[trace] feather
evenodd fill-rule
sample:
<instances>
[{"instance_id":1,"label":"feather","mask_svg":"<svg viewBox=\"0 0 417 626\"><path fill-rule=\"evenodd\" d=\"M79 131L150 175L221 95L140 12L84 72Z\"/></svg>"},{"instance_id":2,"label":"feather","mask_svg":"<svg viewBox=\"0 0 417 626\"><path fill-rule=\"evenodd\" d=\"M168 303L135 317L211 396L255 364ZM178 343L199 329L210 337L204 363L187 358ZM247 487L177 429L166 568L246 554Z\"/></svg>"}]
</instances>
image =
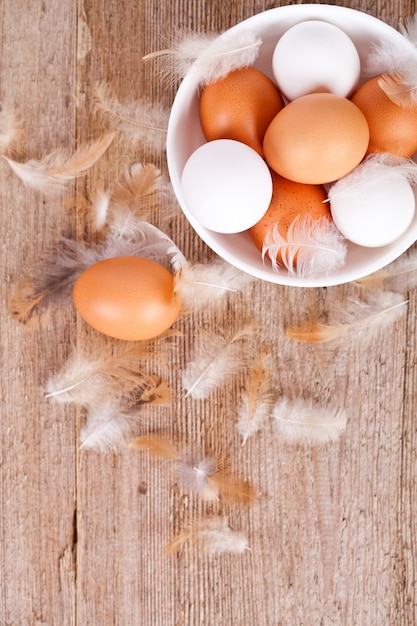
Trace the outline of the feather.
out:
<instances>
[{"instance_id":1,"label":"feather","mask_svg":"<svg viewBox=\"0 0 417 626\"><path fill-rule=\"evenodd\" d=\"M251 31L237 32L229 31L219 36L218 34L180 33L177 39L170 48L151 53L143 57L144 61L159 59L161 73L172 82L183 78L189 71L198 83L202 86L219 79L234 70L252 65L257 57L262 41Z\"/></svg>"},{"instance_id":2,"label":"feather","mask_svg":"<svg viewBox=\"0 0 417 626\"><path fill-rule=\"evenodd\" d=\"M72 354L58 373L48 379L45 389L47 398L52 398L61 403L74 403L88 407L96 405L98 399L103 399L111 396L130 393L141 388L146 389L153 379L146 369L153 360L160 363L161 355L147 342L142 342L127 347L124 343L107 346L91 355L84 354L81 350L75 349Z\"/></svg>"},{"instance_id":3,"label":"feather","mask_svg":"<svg viewBox=\"0 0 417 626\"><path fill-rule=\"evenodd\" d=\"M368 302L353 300L333 303L334 312L338 310L342 320L335 323L325 324L318 322L308 322L301 326L291 326L286 329L287 336L298 341L311 343L331 341L342 339L348 333L353 334L360 337L362 346L369 344L381 331L392 324L405 314L408 301L403 299L401 295L389 292L379 291L369 295Z\"/></svg>"},{"instance_id":4,"label":"feather","mask_svg":"<svg viewBox=\"0 0 417 626\"><path fill-rule=\"evenodd\" d=\"M184 309L193 310L201 309L218 301L222 301L226 294L242 291L247 285L253 282L254 278L225 262L218 260L205 263L193 263L189 262L183 265L175 275L175 280L174 291L179 296Z\"/></svg>"},{"instance_id":5,"label":"feather","mask_svg":"<svg viewBox=\"0 0 417 626\"><path fill-rule=\"evenodd\" d=\"M13 150L19 147L21 137L22 133L21 122L14 107L8 106L2 106L0 112L0 154L2 155L8 151Z\"/></svg>"},{"instance_id":6,"label":"feather","mask_svg":"<svg viewBox=\"0 0 417 626\"><path fill-rule=\"evenodd\" d=\"M286 240L279 232L279 225L277 224L266 234L262 251L263 260L267 254L271 260L273 269L279 272L279 265L285 266L289 273L304 277L310 277L326 275L335 271L344 264L347 249L344 239L331 220L324 218L315 220L308 214L300 214L294 220L288 229Z\"/></svg>"},{"instance_id":7,"label":"feather","mask_svg":"<svg viewBox=\"0 0 417 626\"><path fill-rule=\"evenodd\" d=\"M185 543L189 542L201 550L206 554L242 553L246 550L249 550L246 536L241 532L233 531L229 525L228 517L214 517L200 521L194 525L187 531L178 535L171 540L167 546L168 555L174 553L181 549Z\"/></svg>"},{"instance_id":8,"label":"feather","mask_svg":"<svg viewBox=\"0 0 417 626\"><path fill-rule=\"evenodd\" d=\"M102 82L96 88L93 95L95 112L105 118L108 124L123 135L124 144L138 145L152 149L159 153L165 147L169 113L161 104L147 101L144 99L122 103L117 98L108 83Z\"/></svg>"},{"instance_id":9,"label":"feather","mask_svg":"<svg viewBox=\"0 0 417 626\"><path fill-rule=\"evenodd\" d=\"M344 432L347 421L347 417L345 411L341 408L317 406L311 401L300 399L290 402L286 399L282 399L275 404L272 411L272 416L274 419L274 426L278 434L290 442L323 443L329 441L336 441L340 435Z\"/></svg>"},{"instance_id":10,"label":"feather","mask_svg":"<svg viewBox=\"0 0 417 626\"><path fill-rule=\"evenodd\" d=\"M414 289L417 285L417 251L415 248L406 255L402 255L384 268L355 281L361 287L379 287L388 284L391 290L395 289L408 290Z\"/></svg>"},{"instance_id":11,"label":"feather","mask_svg":"<svg viewBox=\"0 0 417 626\"><path fill-rule=\"evenodd\" d=\"M268 362L271 356L269 352L263 350L258 359L249 370L238 410L237 429L243 440L241 445L245 445L247 439L259 431L263 424L268 419L273 401L273 395L271 392L271 372Z\"/></svg>"},{"instance_id":12,"label":"feather","mask_svg":"<svg viewBox=\"0 0 417 626\"><path fill-rule=\"evenodd\" d=\"M114 451L126 446L132 439L142 414L141 412L144 406L166 404L172 399L172 390L165 381L161 381L155 377L150 377L146 384L131 392L129 397L120 398L114 395L101 405L89 407L86 423L81 432L81 448L95 449L103 452Z\"/></svg>"},{"instance_id":13,"label":"feather","mask_svg":"<svg viewBox=\"0 0 417 626\"><path fill-rule=\"evenodd\" d=\"M199 398L206 398L217 388L226 383L231 377L244 369L252 357L253 345L255 338L253 325L247 325L231 337L227 337L223 334L204 333L199 337L193 360L188 364L183 372L182 379L183 386L187 391L186 397Z\"/></svg>"},{"instance_id":14,"label":"feather","mask_svg":"<svg viewBox=\"0 0 417 626\"><path fill-rule=\"evenodd\" d=\"M380 41L374 44L367 61L367 71L372 76L379 75L378 84L390 100L399 106L406 108L417 106L417 18L415 13L407 19L404 25L400 25L400 30L404 37L402 45L392 42ZM380 68L384 68L382 74Z\"/></svg>"},{"instance_id":15,"label":"feather","mask_svg":"<svg viewBox=\"0 0 417 626\"><path fill-rule=\"evenodd\" d=\"M138 437L130 442L130 447L139 450L146 450L153 456L160 458L172 460L176 461L181 459L181 456L176 447L168 440L153 434Z\"/></svg>"},{"instance_id":16,"label":"feather","mask_svg":"<svg viewBox=\"0 0 417 626\"><path fill-rule=\"evenodd\" d=\"M143 221L148 221L155 217L158 207L163 204L163 215L164 219L170 219L178 213L178 205L173 201L173 197L167 194L168 185L162 176L160 170L151 164L143 165L139 163L133 163L125 172L124 179L115 186L111 194L110 209L108 213L108 223L111 228L126 236L134 235L138 224Z\"/></svg>"},{"instance_id":17,"label":"feather","mask_svg":"<svg viewBox=\"0 0 417 626\"><path fill-rule=\"evenodd\" d=\"M333 208L337 202L338 208L346 206L347 211L351 205L357 204L365 206L371 203L376 189L382 184L388 186L396 180L405 180L412 184L417 184L417 165L412 159L399 157L389 153L376 153L367 156L361 164L356 167L353 171L340 179L329 188L327 201Z\"/></svg>"},{"instance_id":18,"label":"feather","mask_svg":"<svg viewBox=\"0 0 417 626\"><path fill-rule=\"evenodd\" d=\"M81 145L73 154L69 156L61 150L57 150L40 160L31 159L23 164L4 157L13 171L22 181L26 186L42 192L52 194L61 192L68 183L85 174L101 157L109 147L115 136L115 132L108 132L97 140Z\"/></svg>"},{"instance_id":19,"label":"feather","mask_svg":"<svg viewBox=\"0 0 417 626\"><path fill-rule=\"evenodd\" d=\"M87 422L81 432L81 449L93 449L103 452L116 451L123 447L130 441L134 434L134 429L137 424L138 418L137 412L123 409L119 406L119 400L113 397L101 406L95 407L91 407L87 416Z\"/></svg>"},{"instance_id":20,"label":"feather","mask_svg":"<svg viewBox=\"0 0 417 626\"><path fill-rule=\"evenodd\" d=\"M169 440L154 434L149 434L135 439L130 443L130 447L140 450L147 450L152 456L166 460L171 461L175 472L180 481L183 488L193 491L205 501L211 501L218 500L220 496L228 500L244 504L250 504L255 498L254 488L247 482L239 479L226 469L218 469L216 462L212 459L193 452L181 452Z\"/></svg>"},{"instance_id":21,"label":"feather","mask_svg":"<svg viewBox=\"0 0 417 626\"><path fill-rule=\"evenodd\" d=\"M97 189L94 194L90 209L91 219L93 231L99 231L104 228L107 222L108 218L110 203L111 195L109 191L102 189Z\"/></svg>"}]
</instances>

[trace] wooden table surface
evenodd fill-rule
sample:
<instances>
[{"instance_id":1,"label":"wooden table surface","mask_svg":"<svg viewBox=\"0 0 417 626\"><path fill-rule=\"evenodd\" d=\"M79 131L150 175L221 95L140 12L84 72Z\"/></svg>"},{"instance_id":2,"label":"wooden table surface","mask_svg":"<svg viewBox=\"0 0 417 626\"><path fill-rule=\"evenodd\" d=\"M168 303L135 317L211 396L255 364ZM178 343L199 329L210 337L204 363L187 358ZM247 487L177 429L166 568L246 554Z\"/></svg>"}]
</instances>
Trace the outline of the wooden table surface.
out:
<instances>
[{"instance_id":1,"label":"wooden table surface","mask_svg":"<svg viewBox=\"0 0 417 626\"><path fill-rule=\"evenodd\" d=\"M373 337L354 337L322 347L288 340L284 332L288 325L332 314L334 303L362 297L361 288L354 284L328 288L301 289L257 282L221 304L182 316L175 327L182 332L161 348L166 359L161 376L174 391L168 405L143 407L135 424L136 436L157 433L204 456L228 463L240 479L251 482L257 497L248 507L224 497L209 502L186 488L165 463L126 445L114 451L80 448L80 434L87 420L84 407L44 397L47 381L61 369L75 351L91 355L113 351L113 344L87 326L76 313L69 293L51 299L45 316L18 323L8 308L16 288L41 267L45 251L55 246L58 255L63 236L93 244L98 235L90 225L85 207L97 191L120 182L131 163L154 164L167 176L164 151L118 137L95 165L57 196L25 186L3 158L0 163L2 305L1 320L0 619L1 626L280 626L396 626L417 624L416 555L417 512L416 505L416 291L408 287L400 293L409 300L405 313ZM178 33L220 32L251 15L287 3L264 0L101 0L2 0L0 7L0 100L4 119L15 110L22 133L7 153L16 161L40 160L57 149L72 152L78 147L101 136L110 123L93 110L95 87L105 81L122 104L142 101L169 109L176 89L141 57L170 43ZM202 332L231 333L244 320L260 325L259 338L270 347L273 391L276 398L301 399L339 407L347 413L346 429L336 440L319 445L280 438L269 419L244 445L236 427L238 402L245 385L245 369L205 399L186 398L180 377ZM226 517L231 530L245 534L250 549L240 553L206 554L199 545L186 540L174 554L166 554L170 540L210 517ZM213 257L176 208L168 191L153 211L152 221L174 240L189 261L201 263ZM355 0L331 3L359 9L396 27L416 10L414 0Z\"/></svg>"}]
</instances>

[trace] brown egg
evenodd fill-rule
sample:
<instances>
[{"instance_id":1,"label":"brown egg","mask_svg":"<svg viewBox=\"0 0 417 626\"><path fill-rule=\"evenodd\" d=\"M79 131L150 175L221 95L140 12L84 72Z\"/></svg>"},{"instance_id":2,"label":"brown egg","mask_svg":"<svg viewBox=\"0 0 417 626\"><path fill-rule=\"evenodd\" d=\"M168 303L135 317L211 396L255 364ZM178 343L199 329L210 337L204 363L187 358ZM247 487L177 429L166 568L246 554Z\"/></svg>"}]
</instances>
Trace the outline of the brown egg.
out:
<instances>
[{"instance_id":1,"label":"brown egg","mask_svg":"<svg viewBox=\"0 0 417 626\"><path fill-rule=\"evenodd\" d=\"M279 174L293 181L308 184L322 184L331 182L347 174L357 166L365 155L369 140L369 129L365 117L358 107L346 98L328 93L315 93L300 97L286 105L273 120L266 131L264 139L264 153L268 165Z\"/></svg>"},{"instance_id":2,"label":"brown egg","mask_svg":"<svg viewBox=\"0 0 417 626\"><path fill-rule=\"evenodd\" d=\"M126 256L106 259L94 264L81 274L74 285L73 298L76 309L84 320L95 329L111 337L124 340L144 340L156 337L168 329L177 319L180 309L180 303L173 295L174 280L172 274L162 266L150 259Z\"/></svg>"},{"instance_id":3,"label":"brown egg","mask_svg":"<svg viewBox=\"0 0 417 626\"><path fill-rule=\"evenodd\" d=\"M417 106L410 108L404 108L391 101L378 84L379 75L365 82L354 94L351 99L362 112L367 120L370 132L370 137L368 153L388 152L401 157L411 157L417 150Z\"/></svg>"},{"instance_id":4,"label":"brown egg","mask_svg":"<svg viewBox=\"0 0 417 626\"><path fill-rule=\"evenodd\" d=\"M256 246L261 252L267 234L277 225L280 234L286 240L289 227L298 216L305 214L309 215L315 220L322 218L332 219L328 203L323 203L327 198L326 190L322 185L302 184L287 179L271 171L273 183L273 195L269 208L262 218L252 227L247 231ZM278 254L277 262L281 263L281 259Z\"/></svg>"},{"instance_id":5,"label":"brown egg","mask_svg":"<svg viewBox=\"0 0 417 626\"><path fill-rule=\"evenodd\" d=\"M275 116L284 106L284 102L276 86L265 74L253 67L246 67L231 72L221 79L207 85L203 90L200 97L199 108L201 126L205 137L209 141L219 139L233 139L245 143L263 156L263 138L268 125Z\"/></svg>"}]
</instances>

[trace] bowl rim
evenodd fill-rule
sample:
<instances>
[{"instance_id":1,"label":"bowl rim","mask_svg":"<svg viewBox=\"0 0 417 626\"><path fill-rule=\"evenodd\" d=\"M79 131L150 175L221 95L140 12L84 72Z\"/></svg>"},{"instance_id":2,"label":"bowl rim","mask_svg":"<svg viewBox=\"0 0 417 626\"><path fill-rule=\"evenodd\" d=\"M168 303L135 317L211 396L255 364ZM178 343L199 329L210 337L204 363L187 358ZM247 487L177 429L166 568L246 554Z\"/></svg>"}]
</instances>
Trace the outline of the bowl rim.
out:
<instances>
[{"instance_id":1,"label":"bowl rim","mask_svg":"<svg viewBox=\"0 0 417 626\"><path fill-rule=\"evenodd\" d=\"M235 267L255 277L275 284L299 287L326 287L344 284L359 279L384 267L407 251L417 240L417 209L412 223L404 234L391 244L378 248L362 248L347 241L348 257L363 254L371 256L364 266L360 263L353 270L345 265L333 274L309 278L298 276L283 269L279 271L273 270L271 265L265 265L260 252L249 239L247 232L225 235L215 232L203 227L188 210L181 191L181 173L185 163L184 156L179 161L177 146L182 136L180 129L181 116L184 115L184 106L190 113L198 97L199 86L189 71L178 87L169 116L166 149L168 172L175 195L186 218L196 233L210 249L223 259ZM310 19L320 19L337 25L350 35L355 44L355 33L350 34L350 30L359 22L364 29L372 32L372 42L385 38L405 46L406 39L399 31L376 17L356 9L336 5L307 3L277 7L258 13L234 25L219 36L235 30L249 28L262 39L262 32L276 24L287 22L291 25ZM253 252L253 261L249 262L243 257L237 257L230 245L230 237L234 238L235 247L244 252ZM191 141L196 147L205 141L201 129L193 129ZM366 78L363 71L361 75L363 82ZM279 38L278 34L273 48ZM274 80L271 71L269 76Z\"/></svg>"}]
</instances>

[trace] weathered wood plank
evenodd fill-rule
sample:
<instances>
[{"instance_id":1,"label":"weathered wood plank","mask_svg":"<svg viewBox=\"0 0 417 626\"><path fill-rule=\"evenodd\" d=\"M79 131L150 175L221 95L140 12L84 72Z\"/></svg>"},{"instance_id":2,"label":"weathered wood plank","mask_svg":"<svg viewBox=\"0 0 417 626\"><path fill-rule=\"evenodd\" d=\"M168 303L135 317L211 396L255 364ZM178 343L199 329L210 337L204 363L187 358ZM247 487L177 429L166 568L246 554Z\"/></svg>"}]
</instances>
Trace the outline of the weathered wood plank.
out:
<instances>
[{"instance_id":1,"label":"weathered wood plank","mask_svg":"<svg viewBox=\"0 0 417 626\"><path fill-rule=\"evenodd\" d=\"M174 340L175 350L168 352L168 378L175 391L173 406L145 410L137 434L157 431L205 455L231 463L239 475L253 484L259 497L247 508L224 500L207 504L183 488L163 463L131 449L109 454L79 449L80 431L86 421L83 413L43 398L42 389L48 376L63 364L73 346L92 351L109 343L81 322L67 299L42 330L27 332L7 314L7 299L13 285L29 270L45 246L56 241L62 231L95 237L85 226L81 209L86 195L118 180L127 166L134 161L155 163L166 174L164 154L117 141L94 169L74 187L78 210L63 210L62 203L25 189L4 164L0 164L3 183L0 189L3 279L1 324L2 356L1 397L2 401L0 621L8 626L37 624L191 626L222 624L271 626L373 624L408 626L416 621L416 567L413 542L417 529L415 502L416 438L415 292L411 292L407 314L370 346L351 341L336 348L290 343L284 335L287 325L331 310L336 298L358 297L356 286L303 290L256 283L249 294L230 297L227 310L208 309L178 322L185 335ZM202 2L194 0L75 2L5 0L0 9L1 49L1 101L15 100L28 123L23 138L23 158L38 157L60 145L71 148L100 134L105 124L93 113L93 90L100 81L108 81L121 101L145 99L170 106L175 92L141 57L165 44L176 30L220 31L257 12L279 5L268 1ZM236 406L246 379L241 375L207 401L184 398L180 373L191 356L195 338L202 328L234 331L245 319L259 322L262 340L272 346L274 390L278 396L314 398L345 407L348 417L347 431L339 441L320 447L285 443L269 424L242 447L236 428ZM232 528L247 534L250 550L241 555L206 556L196 547L187 543L176 555L166 555L166 544L195 521L209 514L227 515ZM155 215L190 259L204 259L210 253L179 214L167 221L164 206ZM414 1L395 2L349 2L350 6L381 18L395 26L414 11Z\"/></svg>"}]
</instances>

